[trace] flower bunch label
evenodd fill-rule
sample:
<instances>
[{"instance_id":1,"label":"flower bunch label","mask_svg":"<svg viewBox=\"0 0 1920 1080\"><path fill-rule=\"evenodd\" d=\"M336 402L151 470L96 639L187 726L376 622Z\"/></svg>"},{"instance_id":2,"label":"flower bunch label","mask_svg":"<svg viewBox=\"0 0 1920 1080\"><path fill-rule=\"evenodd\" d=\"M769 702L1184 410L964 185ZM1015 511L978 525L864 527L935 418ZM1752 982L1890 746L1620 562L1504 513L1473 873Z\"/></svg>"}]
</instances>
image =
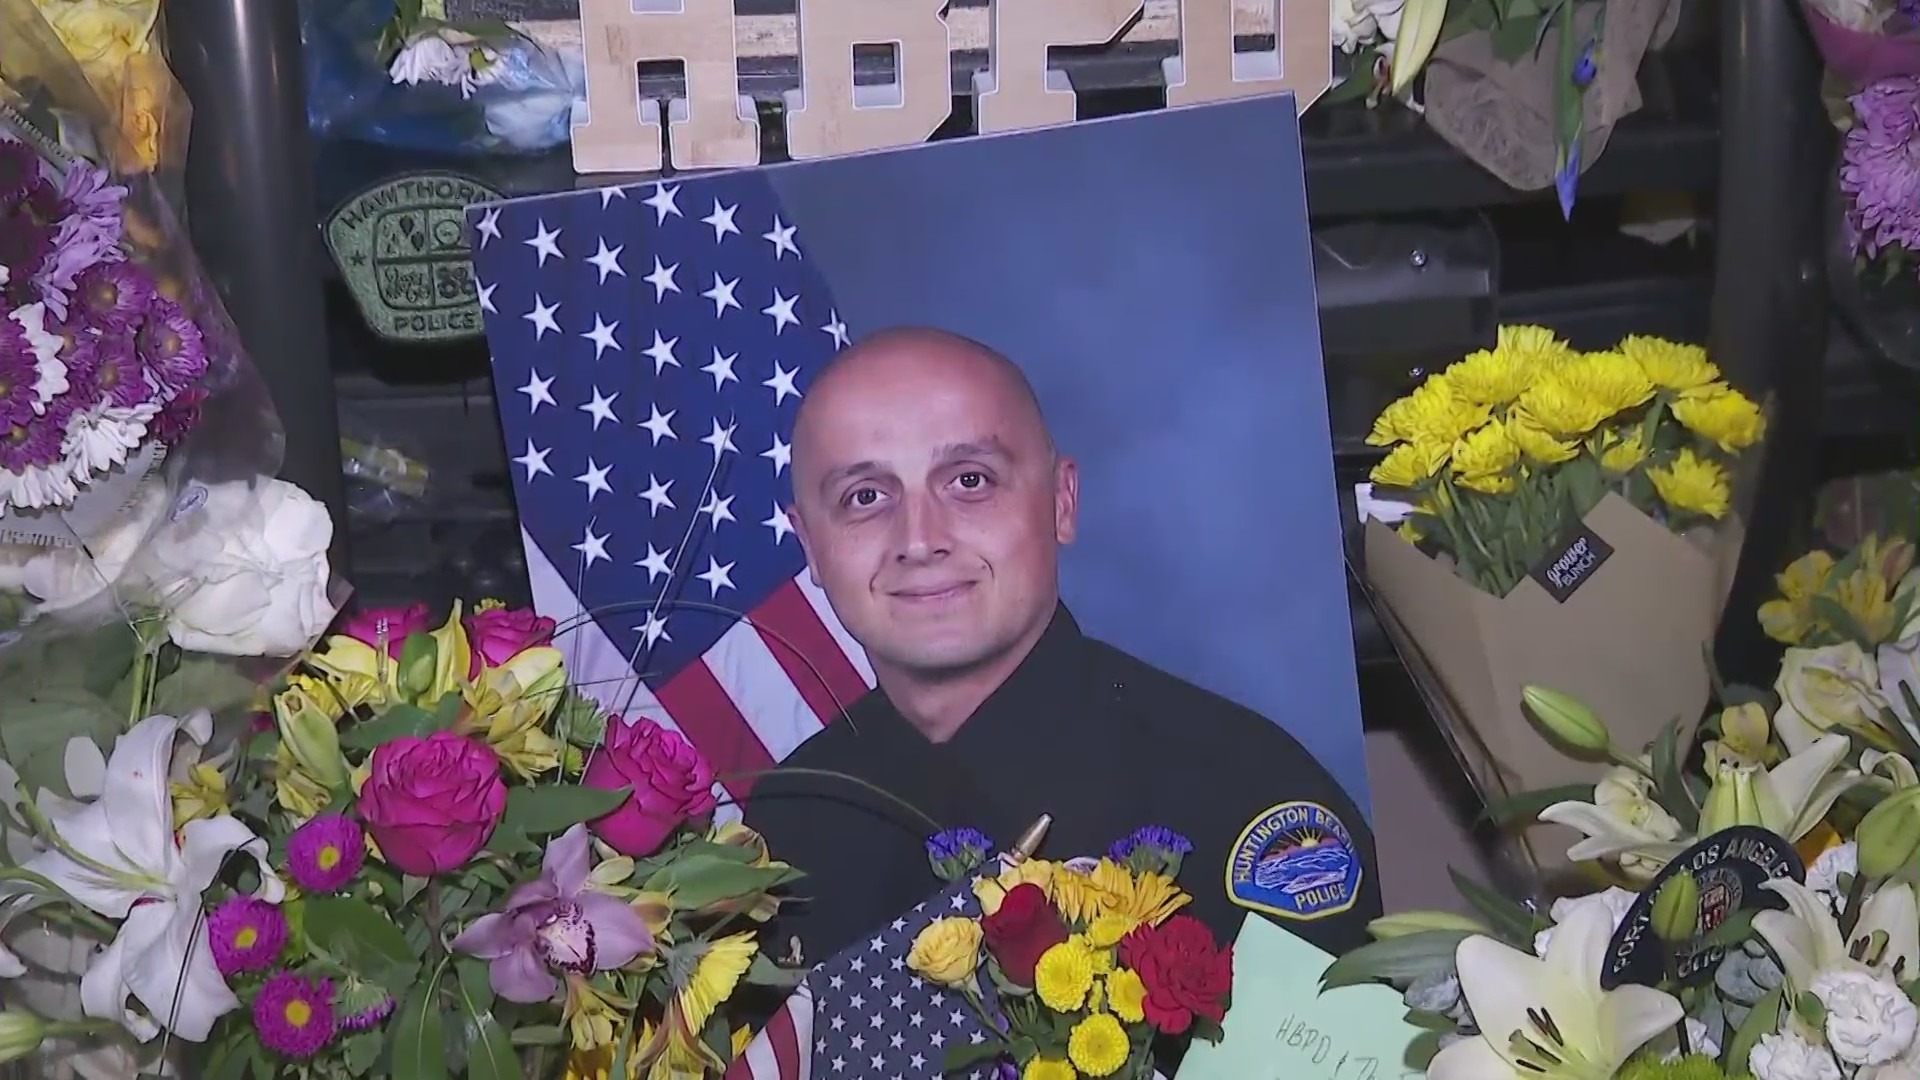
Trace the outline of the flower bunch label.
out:
<instances>
[{"instance_id":1,"label":"flower bunch label","mask_svg":"<svg viewBox=\"0 0 1920 1080\"><path fill-rule=\"evenodd\" d=\"M1583 585L1590 580L1615 550L1588 527L1583 524L1576 528L1569 538L1532 571L1530 576L1558 602L1564 603Z\"/></svg>"}]
</instances>

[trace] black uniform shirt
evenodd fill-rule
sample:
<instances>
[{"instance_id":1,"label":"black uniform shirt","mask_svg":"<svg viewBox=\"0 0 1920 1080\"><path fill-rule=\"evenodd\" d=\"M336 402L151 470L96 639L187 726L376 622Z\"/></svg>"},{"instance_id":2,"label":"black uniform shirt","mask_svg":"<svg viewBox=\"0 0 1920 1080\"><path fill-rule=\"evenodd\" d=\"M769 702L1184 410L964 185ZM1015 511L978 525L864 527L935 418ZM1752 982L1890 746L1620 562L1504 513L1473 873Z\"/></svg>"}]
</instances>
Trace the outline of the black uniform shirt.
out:
<instances>
[{"instance_id":1,"label":"black uniform shirt","mask_svg":"<svg viewBox=\"0 0 1920 1080\"><path fill-rule=\"evenodd\" d=\"M1142 825L1164 825L1192 841L1178 881L1194 898L1188 910L1208 924L1223 945L1232 941L1249 909L1293 909L1279 924L1336 955L1366 941L1365 924L1382 912L1371 833L1341 786L1285 730L1253 713L1082 634L1063 605L1029 655L946 744L931 743L876 690L758 781L746 808L747 824L764 835L774 856L806 872L765 940L771 952L785 955L791 938L799 938L807 964L822 962L938 890L923 844L936 825L856 783L795 772L808 768L849 774L912 804L942 827L977 827L1004 851L1044 812L1054 819L1038 857L1060 860L1100 854ZM1253 905L1237 904L1229 895L1230 872Z\"/></svg>"}]
</instances>

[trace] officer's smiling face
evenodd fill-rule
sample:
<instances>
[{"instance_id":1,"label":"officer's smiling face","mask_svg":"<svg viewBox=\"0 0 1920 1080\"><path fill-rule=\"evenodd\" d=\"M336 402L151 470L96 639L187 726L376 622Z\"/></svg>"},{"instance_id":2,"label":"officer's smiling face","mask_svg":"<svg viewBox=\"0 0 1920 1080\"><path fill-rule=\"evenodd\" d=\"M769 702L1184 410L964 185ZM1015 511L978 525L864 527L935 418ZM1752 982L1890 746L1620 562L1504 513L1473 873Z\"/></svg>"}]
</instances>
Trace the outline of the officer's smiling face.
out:
<instances>
[{"instance_id":1,"label":"officer's smiling face","mask_svg":"<svg viewBox=\"0 0 1920 1080\"><path fill-rule=\"evenodd\" d=\"M1056 457L1031 395L1005 362L958 340L923 332L899 331L877 337L842 358L809 389L793 446L794 526L807 554L812 577L826 592L838 617L865 648L881 675L923 680L951 677L1023 655L1044 629L1057 601L1057 546L1072 539L1078 486L1073 463Z\"/></svg>"}]
</instances>

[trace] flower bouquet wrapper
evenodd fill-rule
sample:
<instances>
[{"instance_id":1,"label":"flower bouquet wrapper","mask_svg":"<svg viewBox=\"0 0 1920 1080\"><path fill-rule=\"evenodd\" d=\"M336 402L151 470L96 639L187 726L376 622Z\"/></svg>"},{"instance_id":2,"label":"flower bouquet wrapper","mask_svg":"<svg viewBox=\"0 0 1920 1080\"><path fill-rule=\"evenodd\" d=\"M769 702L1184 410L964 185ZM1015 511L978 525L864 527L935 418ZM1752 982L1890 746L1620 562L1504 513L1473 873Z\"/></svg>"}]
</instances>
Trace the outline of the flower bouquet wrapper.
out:
<instances>
[{"instance_id":1,"label":"flower bouquet wrapper","mask_svg":"<svg viewBox=\"0 0 1920 1080\"><path fill-rule=\"evenodd\" d=\"M1605 495L1550 558L1502 597L1483 591L1376 519L1367 523L1364 534L1365 586L1383 624L1471 783L1489 806L1521 792L1596 781L1605 765L1573 760L1541 737L1522 706L1523 686L1552 686L1591 706L1630 753L1648 744L1675 717L1686 723L1701 715L1712 693L1705 660L1732 585L1745 535L1744 520L1764 458L1764 442L1740 457L1731 471L1731 509L1714 525L1676 533L1615 492ZM1551 874L1568 866L1563 853L1578 836L1558 826L1537 824L1521 837L1527 859L1539 873ZM1576 587L1558 594L1547 585L1577 575Z\"/></svg>"},{"instance_id":2,"label":"flower bouquet wrapper","mask_svg":"<svg viewBox=\"0 0 1920 1080\"><path fill-rule=\"evenodd\" d=\"M1843 26L1809 4L1803 2L1802 7L1813 40L1826 66L1847 83L1859 88L1887 78L1920 75L1920 26L1893 27L1891 33L1872 33Z\"/></svg>"}]
</instances>

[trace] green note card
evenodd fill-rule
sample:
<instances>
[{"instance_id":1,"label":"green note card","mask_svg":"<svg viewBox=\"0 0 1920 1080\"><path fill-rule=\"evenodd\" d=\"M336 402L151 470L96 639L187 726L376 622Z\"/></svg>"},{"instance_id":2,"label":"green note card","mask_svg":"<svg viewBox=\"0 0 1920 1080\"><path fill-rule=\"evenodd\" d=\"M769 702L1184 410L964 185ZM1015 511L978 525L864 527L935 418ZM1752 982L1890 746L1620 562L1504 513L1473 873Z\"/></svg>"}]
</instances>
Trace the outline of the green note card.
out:
<instances>
[{"instance_id":1,"label":"green note card","mask_svg":"<svg viewBox=\"0 0 1920 1080\"><path fill-rule=\"evenodd\" d=\"M1224 1038L1217 1044L1194 1042L1182 1061L1175 1080L1399 1080L1424 1076L1424 1059L1415 1064L1415 1042L1428 1032L1404 1020L1407 1010L1398 991L1378 984L1341 987L1321 993L1319 979L1333 957L1258 914L1249 914L1235 940L1232 1005L1224 1021Z\"/></svg>"}]
</instances>

